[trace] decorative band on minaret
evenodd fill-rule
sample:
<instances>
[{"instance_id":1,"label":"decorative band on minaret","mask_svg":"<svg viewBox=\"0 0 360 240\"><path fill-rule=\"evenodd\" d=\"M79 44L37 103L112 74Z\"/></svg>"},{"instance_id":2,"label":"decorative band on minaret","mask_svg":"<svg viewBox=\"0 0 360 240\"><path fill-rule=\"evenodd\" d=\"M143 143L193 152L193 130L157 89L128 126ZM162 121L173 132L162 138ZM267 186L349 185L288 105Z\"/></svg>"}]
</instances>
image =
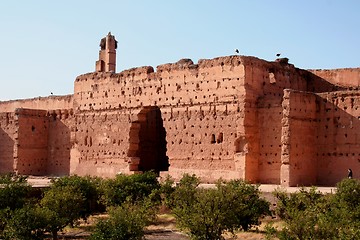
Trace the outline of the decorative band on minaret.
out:
<instances>
[{"instance_id":1,"label":"decorative band on minaret","mask_svg":"<svg viewBox=\"0 0 360 240\"><path fill-rule=\"evenodd\" d=\"M111 35L110 31L107 36L101 39L100 44L99 59L96 63L96 72L115 72L116 70L116 56L117 42L115 38L115 36Z\"/></svg>"}]
</instances>

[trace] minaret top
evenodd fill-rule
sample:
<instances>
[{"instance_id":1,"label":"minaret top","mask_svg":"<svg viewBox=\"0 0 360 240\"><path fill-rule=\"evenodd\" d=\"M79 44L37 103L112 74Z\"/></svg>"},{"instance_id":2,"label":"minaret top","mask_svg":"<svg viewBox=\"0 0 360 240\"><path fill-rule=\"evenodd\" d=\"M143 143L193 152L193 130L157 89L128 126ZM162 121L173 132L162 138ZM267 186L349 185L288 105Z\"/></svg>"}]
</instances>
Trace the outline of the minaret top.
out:
<instances>
[{"instance_id":1,"label":"minaret top","mask_svg":"<svg viewBox=\"0 0 360 240\"><path fill-rule=\"evenodd\" d=\"M99 55L99 59L96 63L96 72L115 72L116 66L116 57L117 41L115 38L115 36L111 35L111 32L109 32L106 37L102 38L99 45L100 47Z\"/></svg>"}]
</instances>

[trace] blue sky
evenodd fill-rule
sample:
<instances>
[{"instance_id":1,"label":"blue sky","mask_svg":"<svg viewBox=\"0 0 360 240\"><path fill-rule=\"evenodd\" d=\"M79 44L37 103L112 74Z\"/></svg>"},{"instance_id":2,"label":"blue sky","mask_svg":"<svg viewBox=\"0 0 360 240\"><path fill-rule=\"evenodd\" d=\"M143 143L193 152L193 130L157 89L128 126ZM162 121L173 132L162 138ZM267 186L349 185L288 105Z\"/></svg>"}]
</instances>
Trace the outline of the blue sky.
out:
<instances>
[{"instance_id":1,"label":"blue sky","mask_svg":"<svg viewBox=\"0 0 360 240\"><path fill-rule=\"evenodd\" d=\"M0 28L1 32L0 45L1 54L0 67L0 100L21 99L49 95L51 91L56 95L73 94L73 83L77 75L94 71L98 53L100 39L110 31L118 39L117 62L117 72L134 67L149 65L155 67L161 64L177 61L182 58L190 58L195 62L204 58L233 55L235 47L239 49L241 55L255 56L270 61L275 60L275 54L279 52L297 67L307 69L324 69L354 67L360 67L360 0L221 0L153 0L149 1L131 0L105 1L93 0L64 0L60 1L38 0L31 1L20 0L16 1L0 1Z\"/></svg>"}]
</instances>

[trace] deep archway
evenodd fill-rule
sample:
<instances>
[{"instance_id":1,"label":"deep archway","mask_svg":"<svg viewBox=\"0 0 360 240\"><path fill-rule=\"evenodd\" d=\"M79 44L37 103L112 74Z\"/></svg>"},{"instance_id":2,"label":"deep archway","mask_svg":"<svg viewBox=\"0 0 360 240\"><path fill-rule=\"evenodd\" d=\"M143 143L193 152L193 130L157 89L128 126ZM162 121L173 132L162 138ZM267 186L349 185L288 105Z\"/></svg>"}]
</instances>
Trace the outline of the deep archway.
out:
<instances>
[{"instance_id":1,"label":"deep archway","mask_svg":"<svg viewBox=\"0 0 360 240\"><path fill-rule=\"evenodd\" d=\"M161 171L167 171L169 166L168 158L166 155L166 131L164 127L159 107L153 106L147 106L142 109L137 116L138 120L133 122L132 122L129 135L129 149L127 154L130 159L129 167L131 171L153 171L158 174Z\"/></svg>"}]
</instances>

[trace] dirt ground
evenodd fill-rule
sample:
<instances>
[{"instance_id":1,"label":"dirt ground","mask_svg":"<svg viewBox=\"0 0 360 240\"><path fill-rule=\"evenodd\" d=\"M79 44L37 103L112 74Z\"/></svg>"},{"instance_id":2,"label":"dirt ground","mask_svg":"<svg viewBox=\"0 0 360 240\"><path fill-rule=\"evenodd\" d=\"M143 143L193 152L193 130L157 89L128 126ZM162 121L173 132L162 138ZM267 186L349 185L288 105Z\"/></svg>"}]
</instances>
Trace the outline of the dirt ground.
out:
<instances>
[{"instance_id":1,"label":"dirt ground","mask_svg":"<svg viewBox=\"0 0 360 240\"><path fill-rule=\"evenodd\" d=\"M145 233L145 240L191 240L185 233L183 233L176 228L175 218L168 214L162 214L158 216L156 223L147 227ZM82 240L86 240L89 236L97 219L105 217L105 215L98 215L90 218L88 222L81 223L79 227L73 228L66 228L63 233L59 233L59 239L68 240L73 239ZM263 231L264 223L258 229L254 229L248 232L241 232L236 234L236 238L230 235L225 235L225 239L230 240L238 239L247 240L261 240L265 239L265 235Z\"/></svg>"}]
</instances>

